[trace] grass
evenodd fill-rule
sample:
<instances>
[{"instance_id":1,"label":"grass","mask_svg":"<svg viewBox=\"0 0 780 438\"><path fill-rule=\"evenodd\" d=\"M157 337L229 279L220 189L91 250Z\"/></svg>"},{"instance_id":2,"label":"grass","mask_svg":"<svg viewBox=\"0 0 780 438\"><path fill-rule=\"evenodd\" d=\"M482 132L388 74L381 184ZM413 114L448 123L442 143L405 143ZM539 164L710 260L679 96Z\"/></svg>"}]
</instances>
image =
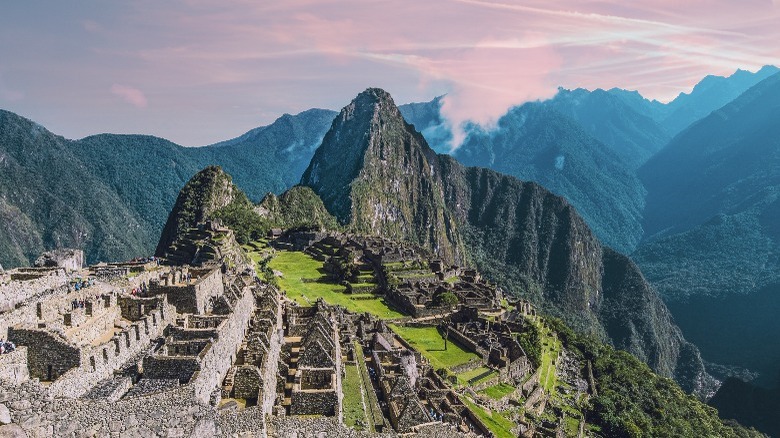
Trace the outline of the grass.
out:
<instances>
[{"instance_id":1,"label":"grass","mask_svg":"<svg viewBox=\"0 0 780 438\"><path fill-rule=\"evenodd\" d=\"M565 417L564 429L567 437L574 437L578 436L579 432L579 423L580 423L579 419L571 417Z\"/></svg>"},{"instance_id":2,"label":"grass","mask_svg":"<svg viewBox=\"0 0 780 438\"><path fill-rule=\"evenodd\" d=\"M481 391L480 392L495 400L499 400L512 393L517 389L513 386L505 383L501 383L486 388Z\"/></svg>"},{"instance_id":3,"label":"grass","mask_svg":"<svg viewBox=\"0 0 780 438\"><path fill-rule=\"evenodd\" d=\"M444 351L444 339L436 327L421 327L399 326L391 323L392 330L406 341L430 361L434 369L445 368L449 370L453 368L479 358L475 353L467 351L451 340L448 343L448 349Z\"/></svg>"},{"instance_id":4,"label":"grass","mask_svg":"<svg viewBox=\"0 0 780 438\"><path fill-rule=\"evenodd\" d=\"M562 349L560 341L552 335L551 330L542 324L538 324L542 345L540 383L544 391L548 394L553 394L557 383L556 367L554 361L559 355Z\"/></svg>"},{"instance_id":5,"label":"grass","mask_svg":"<svg viewBox=\"0 0 780 438\"><path fill-rule=\"evenodd\" d=\"M372 300L362 299L358 300L352 299L351 295L345 293L345 287L338 284L326 282L322 271L323 263L302 252L279 251L269 264L272 270L283 272L283 276L278 279L281 289L285 291L288 297L305 306L312 305L318 298L322 298L328 303L334 305L340 305L352 312L359 313L368 312L382 319L391 319L402 318L404 315L388 307L386 303L379 297Z\"/></svg>"},{"instance_id":6,"label":"grass","mask_svg":"<svg viewBox=\"0 0 780 438\"><path fill-rule=\"evenodd\" d=\"M344 422L350 427L361 430L369 424L364 408L363 401L364 392L361 375L357 366L353 364L345 364L345 376L342 383L343 393L343 406Z\"/></svg>"},{"instance_id":7,"label":"grass","mask_svg":"<svg viewBox=\"0 0 780 438\"><path fill-rule=\"evenodd\" d=\"M515 438L515 435L510 430L515 427L515 423L501 415L500 412L489 412L471 401L466 397L462 397L461 399L464 403L489 429L495 436L497 438Z\"/></svg>"},{"instance_id":8,"label":"grass","mask_svg":"<svg viewBox=\"0 0 780 438\"><path fill-rule=\"evenodd\" d=\"M369 422L370 431L375 432L377 424L383 425L384 421L383 417L376 393L373 388L367 368L362 347L359 342L355 341L353 345L355 349L357 367L362 379L363 388L365 399L366 417Z\"/></svg>"},{"instance_id":9,"label":"grass","mask_svg":"<svg viewBox=\"0 0 780 438\"><path fill-rule=\"evenodd\" d=\"M457 377L459 384L464 385L469 385L469 380L477 377L485 373L489 373L484 377L473 383L476 384L485 381L494 377L497 375L497 372L491 370L485 367L477 367L475 369L458 374L457 373Z\"/></svg>"}]
</instances>

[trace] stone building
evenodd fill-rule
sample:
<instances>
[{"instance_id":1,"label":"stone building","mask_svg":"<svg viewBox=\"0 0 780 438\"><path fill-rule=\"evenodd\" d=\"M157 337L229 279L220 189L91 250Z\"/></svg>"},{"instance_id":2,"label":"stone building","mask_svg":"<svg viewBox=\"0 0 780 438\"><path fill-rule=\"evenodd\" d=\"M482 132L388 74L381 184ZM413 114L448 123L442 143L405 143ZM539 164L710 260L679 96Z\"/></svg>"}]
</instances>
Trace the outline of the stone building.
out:
<instances>
[{"instance_id":1,"label":"stone building","mask_svg":"<svg viewBox=\"0 0 780 438\"><path fill-rule=\"evenodd\" d=\"M291 415L310 415L339 416L341 411L341 350L338 333L332 309L322 301L318 301L314 307L296 307L288 306L285 311L285 336L284 355L287 359L288 378L285 387L285 402Z\"/></svg>"}]
</instances>

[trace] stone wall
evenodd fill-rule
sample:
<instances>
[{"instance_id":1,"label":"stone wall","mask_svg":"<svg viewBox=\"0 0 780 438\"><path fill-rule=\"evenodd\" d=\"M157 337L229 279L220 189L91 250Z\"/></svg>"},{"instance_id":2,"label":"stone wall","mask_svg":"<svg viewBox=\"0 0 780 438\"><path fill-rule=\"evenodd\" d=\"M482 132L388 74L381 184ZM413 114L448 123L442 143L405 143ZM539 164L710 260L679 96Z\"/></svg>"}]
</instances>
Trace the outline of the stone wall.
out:
<instances>
[{"instance_id":1,"label":"stone wall","mask_svg":"<svg viewBox=\"0 0 780 438\"><path fill-rule=\"evenodd\" d=\"M247 327L254 308L254 295L248 286L242 290L243 295L235 304L234 310L220 327L218 338L201 358L201 368L203 372L198 373L191 383L194 388L194 392L198 400L204 403L208 403L211 393L218 389L228 370L234 361L238 350L246 334Z\"/></svg>"},{"instance_id":2,"label":"stone wall","mask_svg":"<svg viewBox=\"0 0 780 438\"><path fill-rule=\"evenodd\" d=\"M30 305L20 307L8 313L0 313L0 339L8 339L8 328L19 325L28 326L33 326L38 320L35 306L28 306Z\"/></svg>"},{"instance_id":3,"label":"stone wall","mask_svg":"<svg viewBox=\"0 0 780 438\"><path fill-rule=\"evenodd\" d=\"M138 321L151 310L163 305L164 299L159 297L141 297L125 294L118 297L117 303L121 311L122 318L132 321Z\"/></svg>"},{"instance_id":4,"label":"stone wall","mask_svg":"<svg viewBox=\"0 0 780 438\"><path fill-rule=\"evenodd\" d=\"M236 371L234 379L234 397L241 399L255 399L259 398L260 393L262 386L262 374L259 368L253 365L244 365L239 367Z\"/></svg>"},{"instance_id":5,"label":"stone wall","mask_svg":"<svg viewBox=\"0 0 780 438\"><path fill-rule=\"evenodd\" d=\"M0 312L7 312L14 308L17 304L34 297L42 293L48 289L57 288L66 284L67 278L63 269L56 269L34 274L32 279L23 281L19 280L13 280L7 283L0 284Z\"/></svg>"},{"instance_id":6,"label":"stone wall","mask_svg":"<svg viewBox=\"0 0 780 438\"><path fill-rule=\"evenodd\" d=\"M167 295L169 303L175 307L178 313L204 314L211 310L209 307L211 299L220 296L224 294L224 290L222 274L219 268L215 268L188 284L165 285L158 282L150 282L150 293Z\"/></svg>"},{"instance_id":7,"label":"stone wall","mask_svg":"<svg viewBox=\"0 0 780 438\"><path fill-rule=\"evenodd\" d=\"M10 328L8 335L9 340L20 346L27 346L27 357L28 369L30 377L39 379L43 381L52 381L81 365L80 350L60 336L40 329L28 329Z\"/></svg>"},{"instance_id":8,"label":"stone wall","mask_svg":"<svg viewBox=\"0 0 780 438\"><path fill-rule=\"evenodd\" d=\"M146 356L143 361L143 379L175 379L182 383L188 383L201 368L200 362L197 356L166 356L159 355L155 356Z\"/></svg>"},{"instance_id":9,"label":"stone wall","mask_svg":"<svg viewBox=\"0 0 780 438\"><path fill-rule=\"evenodd\" d=\"M13 352L0 355L0 381L4 381L16 385L23 383L29 379L29 374L27 360L27 348L23 346L20 346Z\"/></svg>"},{"instance_id":10,"label":"stone wall","mask_svg":"<svg viewBox=\"0 0 780 438\"><path fill-rule=\"evenodd\" d=\"M48 390L54 395L72 398L82 396L101 380L111 377L115 370L119 369L129 360L145 349L149 348L151 342L162 336L167 325L172 323L175 319L175 312L171 306L163 305L121 331L113 335L111 339L99 345L82 348L81 353L81 364L79 368L72 370L52 383Z\"/></svg>"},{"instance_id":11,"label":"stone wall","mask_svg":"<svg viewBox=\"0 0 780 438\"><path fill-rule=\"evenodd\" d=\"M313 415L336 416L338 412L338 397L335 390L320 390L316 391L293 391L292 396L290 410L290 415Z\"/></svg>"},{"instance_id":12,"label":"stone wall","mask_svg":"<svg viewBox=\"0 0 780 438\"><path fill-rule=\"evenodd\" d=\"M274 331L269 341L269 348L263 360L263 385L262 404L262 412L271 415L276 397L277 374L279 369L279 365L281 348L283 343L282 306L277 304L275 311L274 327ZM274 288L268 288L265 293L272 293L276 294L279 292Z\"/></svg>"}]
</instances>

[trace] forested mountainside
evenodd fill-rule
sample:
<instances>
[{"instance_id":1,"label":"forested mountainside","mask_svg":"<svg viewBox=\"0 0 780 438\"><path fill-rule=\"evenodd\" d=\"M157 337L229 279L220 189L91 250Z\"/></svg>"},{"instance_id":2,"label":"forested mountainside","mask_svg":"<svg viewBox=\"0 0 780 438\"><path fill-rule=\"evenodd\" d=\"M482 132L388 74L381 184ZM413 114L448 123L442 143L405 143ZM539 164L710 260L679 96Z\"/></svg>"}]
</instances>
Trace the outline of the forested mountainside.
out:
<instances>
[{"instance_id":1,"label":"forested mountainside","mask_svg":"<svg viewBox=\"0 0 780 438\"><path fill-rule=\"evenodd\" d=\"M777 293L780 289L780 202L777 197L780 192L780 126L780 73L762 81L732 102L685 130L639 171L648 191L645 228L652 237L635 253L635 258L675 312L677 321L712 360L761 371L770 381L776 377L780 356L776 343L752 342L770 333L775 335L780 328L772 315L778 308Z\"/></svg>"},{"instance_id":2,"label":"forested mountainside","mask_svg":"<svg viewBox=\"0 0 780 438\"><path fill-rule=\"evenodd\" d=\"M285 115L269 126L256 129L234 140L209 147L185 148L163 139L147 136L102 134L74 141L57 136L34 122L6 111L0 111L0 211L4 233L0 233L0 264L9 267L29 264L43 250L59 247L84 248L88 262L119 260L151 254L179 189L196 172L207 165L218 164L231 172L237 182L246 187L250 200L259 201L269 192L280 193L296 183L331 122L334 113L326 110L310 110L295 116Z\"/></svg>"}]
</instances>

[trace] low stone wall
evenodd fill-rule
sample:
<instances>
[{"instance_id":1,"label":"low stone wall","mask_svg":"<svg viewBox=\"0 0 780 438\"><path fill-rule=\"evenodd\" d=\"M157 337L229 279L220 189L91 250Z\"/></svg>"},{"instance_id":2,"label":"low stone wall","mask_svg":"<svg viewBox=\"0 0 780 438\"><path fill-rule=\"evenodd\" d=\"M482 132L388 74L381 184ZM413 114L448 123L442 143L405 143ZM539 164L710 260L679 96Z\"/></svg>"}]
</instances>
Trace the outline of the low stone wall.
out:
<instances>
[{"instance_id":1,"label":"low stone wall","mask_svg":"<svg viewBox=\"0 0 780 438\"><path fill-rule=\"evenodd\" d=\"M4 381L14 385L18 385L28 380L29 376L27 360L27 348L23 346L19 346L14 352L4 354L0 354L0 381Z\"/></svg>"},{"instance_id":2,"label":"low stone wall","mask_svg":"<svg viewBox=\"0 0 780 438\"><path fill-rule=\"evenodd\" d=\"M201 370L200 362L196 356L146 356L143 361L144 379L162 379L171 380L175 379L182 383L188 383L196 373Z\"/></svg>"},{"instance_id":3,"label":"low stone wall","mask_svg":"<svg viewBox=\"0 0 780 438\"><path fill-rule=\"evenodd\" d=\"M38 319L36 315L36 311L35 306L28 305L13 310L7 313L0 313L0 339L8 339L8 329L17 325L26 326L34 326Z\"/></svg>"},{"instance_id":4,"label":"low stone wall","mask_svg":"<svg viewBox=\"0 0 780 438\"><path fill-rule=\"evenodd\" d=\"M275 313L275 324L273 333L269 341L269 348L263 360L263 378L262 413L271 415L276 397L276 391L277 375L279 368L280 354L283 342L282 306L277 306ZM275 289L267 292L270 293L278 293Z\"/></svg>"},{"instance_id":5,"label":"low stone wall","mask_svg":"<svg viewBox=\"0 0 780 438\"><path fill-rule=\"evenodd\" d=\"M254 297L251 289L247 287L242 290L243 295L235 304L234 310L220 327L220 333L218 338L211 346L206 353L201 355L201 372L190 382L193 387L197 399L203 403L208 403L211 393L218 389L226 374L235 359L236 354L245 336L249 321L254 309Z\"/></svg>"},{"instance_id":6,"label":"low stone wall","mask_svg":"<svg viewBox=\"0 0 780 438\"><path fill-rule=\"evenodd\" d=\"M449 337L454 340L459 344L480 356L483 360L487 360L489 357L489 352L483 348L477 345L473 340L451 326L449 329Z\"/></svg>"},{"instance_id":7,"label":"low stone wall","mask_svg":"<svg viewBox=\"0 0 780 438\"><path fill-rule=\"evenodd\" d=\"M336 416L338 412L338 397L335 390L329 391L293 391L292 395L290 411L291 415L313 415Z\"/></svg>"},{"instance_id":8,"label":"low stone wall","mask_svg":"<svg viewBox=\"0 0 780 438\"><path fill-rule=\"evenodd\" d=\"M79 350L60 336L40 329L21 329L11 328L9 332L9 340L20 346L27 346L27 360L30 377L46 381L56 379L81 365L81 356Z\"/></svg>"}]
</instances>

